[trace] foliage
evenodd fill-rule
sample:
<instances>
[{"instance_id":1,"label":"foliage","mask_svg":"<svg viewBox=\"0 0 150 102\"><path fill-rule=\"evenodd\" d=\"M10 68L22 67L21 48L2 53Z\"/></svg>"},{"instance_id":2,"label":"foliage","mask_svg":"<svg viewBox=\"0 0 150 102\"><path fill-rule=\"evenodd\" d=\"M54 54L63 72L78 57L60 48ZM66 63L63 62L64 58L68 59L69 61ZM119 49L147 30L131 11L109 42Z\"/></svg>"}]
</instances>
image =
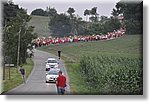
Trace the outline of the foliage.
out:
<instances>
[{"instance_id":1,"label":"foliage","mask_svg":"<svg viewBox=\"0 0 150 102\"><path fill-rule=\"evenodd\" d=\"M105 22L104 25L104 33L110 32L114 32L112 31L119 29L121 26L121 24L119 20L115 18L111 18L111 19ZM103 33L103 32L102 31L102 33Z\"/></svg>"},{"instance_id":2,"label":"foliage","mask_svg":"<svg viewBox=\"0 0 150 102\"><path fill-rule=\"evenodd\" d=\"M115 17L117 17L119 15L116 9L113 8L112 13L111 14Z\"/></svg>"},{"instance_id":3,"label":"foliage","mask_svg":"<svg viewBox=\"0 0 150 102\"><path fill-rule=\"evenodd\" d=\"M88 18L87 18L90 14L90 10L86 9L84 12L84 16L86 16L86 22Z\"/></svg>"},{"instance_id":4,"label":"foliage","mask_svg":"<svg viewBox=\"0 0 150 102\"><path fill-rule=\"evenodd\" d=\"M68 8L67 13L71 16L69 17L73 18L73 13L75 12L74 8Z\"/></svg>"},{"instance_id":5,"label":"foliage","mask_svg":"<svg viewBox=\"0 0 150 102\"><path fill-rule=\"evenodd\" d=\"M100 23L94 23L89 27L87 32L89 32L87 33L91 35L96 34L105 33L104 29L104 25Z\"/></svg>"},{"instance_id":6,"label":"foliage","mask_svg":"<svg viewBox=\"0 0 150 102\"><path fill-rule=\"evenodd\" d=\"M40 16L49 16L49 17L53 16L57 14L57 12L55 8L47 7L46 10L41 9L41 8L33 10L31 13L31 15Z\"/></svg>"},{"instance_id":7,"label":"foliage","mask_svg":"<svg viewBox=\"0 0 150 102\"><path fill-rule=\"evenodd\" d=\"M84 23L80 17L76 17L76 16L72 14L76 11L72 8L70 8L66 11L69 13L69 16L65 15L67 14L58 14L54 15L50 18L49 27L52 36L61 37L73 35L79 35L79 34L81 35L85 33L84 30L85 32L84 27Z\"/></svg>"},{"instance_id":8,"label":"foliage","mask_svg":"<svg viewBox=\"0 0 150 102\"><path fill-rule=\"evenodd\" d=\"M57 10L55 8L47 7L46 12L47 14L46 15L50 17L51 17L57 14Z\"/></svg>"},{"instance_id":9,"label":"foliage","mask_svg":"<svg viewBox=\"0 0 150 102\"><path fill-rule=\"evenodd\" d=\"M143 3L142 1L136 2L126 2L122 0L123 1L118 2L112 12L113 16L119 15L123 15L124 17L124 24L125 22L124 26L126 26L127 32L128 33L132 34L139 33L137 34L142 34L143 30L142 28L143 26L142 27L143 23Z\"/></svg>"},{"instance_id":10,"label":"foliage","mask_svg":"<svg viewBox=\"0 0 150 102\"><path fill-rule=\"evenodd\" d=\"M36 9L31 12L31 16L32 15L45 16L47 16L46 12L42 9L40 8L41 9Z\"/></svg>"},{"instance_id":11,"label":"foliage","mask_svg":"<svg viewBox=\"0 0 150 102\"><path fill-rule=\"evenodd\" d=\"M6 3L7 2L2 2L3 4L4 9L3 10L4 14L3 12L3 26L7 24L6 23L8 20L9 22L11 17L15 17L16 16L19 9L17 8L19 8L18 5L14 5L12 2Z\"/></svg>"},{"instance_id":12,"label":"foliage","mask_svg":"<svg viewBox=\"0 0 150 102\"><path fill-rule=\"evenodd\" d=\"M87 33L91 35L96 34L106 34L108 32L113 32L113 31L118 29L122 26L121 23L117 18L113 17L108 18L107 16L101 16L101 20L99 22L99 19L97 15L98 15L97 11L97 7L94 7L90 10L86 9L84 12L84 16L92 15L91 16L90 18L89 16L89 20L93 22L91 23L85 22L87 23L85 31L85 33ZM116 10L114 9L113 9L114 11Z\"/></svg>"},{"instance_id":13,"label":"foliage","mask_svg":"<svg viewBox=\"0 0 150 102\"><path fill-rule=\"evenodd\" d=\"M77 28L75 22L76 24L75 18L73 13L75 13L75 12L74 8L68 8L67 13L68 13L70 17L69 16L70 20L69 21L71 26L71 30L70 34L75 35L77 34Z\"/></svg>"},{"instance_id":14,"label":"foliage","mask_svg":"<svg viewBox=\"0 0 150 102\"><path fill-rule=\"evenodd\" d=\"M87 18L90 14L91 15L93 16L89 17L89 21L90 20L93 22L97 22L98 20L97 14L98 15L97 11L97 7L94 7L90 10L86 9L84 12L84 16L86 16L86 20L87 22Z\"/></svg>"},{"instance_id":15,"label":"foliage","mask_svg":"<svg viewBox=\"0 0 150 102\"><path fill-rule=\"evenodd\" d=\"M89 26L87 31L89 35L90 33L91 35L96 34L107 34L107 32L113 32L115 30L120 29L121 25L121 24L118 19L114 18L109 19L105 18L103 18L102 21L96 23L96 22L92 24Z\"/></svg>"},{"instance_id":16,"label":"foliage","mask_svg":"<svg viewBox=\"0 0 150 102\"><path fill-rule=\"evenodd\" d=\"M122 57L95 56L95 57L84 56L81 60L80 63L80 71L83 78L87 84L88 89L90 90L92 94L142 94L143 92L143 76L142 63L142 59L134 58L134 59Z\"/></svg>"},{"instance_id":17,"label":"foliage","mask_svg":"<svg viewBox=\"0 0 150 102\"><path fill-rule=\"evenodd\" d=\"M27 22L29 22L31 18L30 17L26 12L24 9L18 7L18 5L14 5L11 1L10 3L3 2L4 9L2 10L6 11L4 13L4 22L5 22L3 26L3 47L4 61L8 61L4 58L7 57L11 61L6 63L14 63L16 65L17 56L18 48L19 35L21 36L20 39L20 46L21 44L20 51L20 64L27 62L26 61L26 50L28 46L31 42L31 41L35 36L32 32L34 27L30 26L27 25ZM10 12L14 12L15 13L10 13Z\"/></svg>"},{"instance_id":18,"label":"foliage","mask_svg":"<svg viewBox=\"0 0 150 102\"><path fill-rule=\"evenodd\" d=\"M90 15L92 15L89 19L93 22L97 22L98 20L97 14L98 16L97 11L97 7L93 7L90 11Z\"/></svg>"},{"instance_id":19,"label":"foliage","mask_svg":"<svg viewBox=\"0 0 150 102\"><path fill-rule=\"evenodd\" d=\"M71 31L71 25L69 21L70 21L69 17L68 17L64 14L58 14L54 16L53 16L50 21L49 24L49 28L52 33L52 36L57 36L61 37L65 36L69 36L69 34Z\"/></svg>"},{"instance_id":20,"label":"foliage","mask_svg":"<svg viewBox=\"0 0 150 102\"><path fill-rule=\"evenodd\" d=\"M116 4L115 8L112 9L112 13L110 14L114 15L111 17L103 16L99 19L97 11L97 7L94 7L89 10L87 9L85 9L84 14L85 17L86 15L86 21L84 21L77 19L80 18L73 13L75 13L75 9L71 7L68 8L67 13L70 15L67 15L63 14L64 15L69 19L57 21L59 20L54 17L60 18L62 14L61 14L57 14L57 10L55 8L47 7L46 12L50 19L49 24L45 23L44 25L41 30L42 31L38 30L39 32L43 31L43 27L45 28L46 26L48 29L47 24L49 27L49 30L50 31L46 32L42 32L47 36L49 36L49 33L53 33L51 34L58 37L62 36L77 35L84 35L89 34L87 35L100 34L106 34L107 32L111 32L120 28L120 27L124 27L127 29L126 33L131 34L135 34L142 33L142 25L143 21L142 16L143 18L142 11L142 2L132 3L132 2L130 3L121 1L117 3ZM118 16L120 16L124 17L124 19L119 21ZM88 18L89 16L89 20L88 22ZM58 31L56 31L57 29L58 27ZM42 21L46 22L44 20ZM61 23L61 24L58 23L62 22ZM47 33L48 33L47 35L45 34ZM46 18L42 18L44 19ZM40 23L39 24L40 26ZM58 26L59 25L61 26ZM65 27L67 28L64 28Z\"/></svg>"},{"instance_id":21,"label":"foliage","mask_svg":"<svg viewBox=\"0 0 150 102\"><path fill-rule=\"evenodd\" d=\"M84 21L79 17L75 15L74 14L75 11L74 8L68 8L67 12L69 15L69 16L65 14L57 14L57 11L53 8L47 7L47 12L51 12L49 15L49 22L47 25L47 18L45 17L37 17L32 19L32 22L33 20L38 18L40 19L35 21L37 22L33 22L29 24L33 25L37 28L35 28L36 33L39 33L39 35L42 35L42 32L44 36L48 36L51 35L57 37L71 36L76 35L85 35L102 34L106 34L107 32L111 32L120 28L121 24L118 19L114 18L109 18L105 16L102 16L100 21L98 21L97 7L94 7L90 10L86 9L84 13L85 16L92 15L89 19L93 22ZM48 29L45 29L49 27L49 31ZM62 19L62 18L66 18L67 19Z\"/></svg>"}]
</instances>

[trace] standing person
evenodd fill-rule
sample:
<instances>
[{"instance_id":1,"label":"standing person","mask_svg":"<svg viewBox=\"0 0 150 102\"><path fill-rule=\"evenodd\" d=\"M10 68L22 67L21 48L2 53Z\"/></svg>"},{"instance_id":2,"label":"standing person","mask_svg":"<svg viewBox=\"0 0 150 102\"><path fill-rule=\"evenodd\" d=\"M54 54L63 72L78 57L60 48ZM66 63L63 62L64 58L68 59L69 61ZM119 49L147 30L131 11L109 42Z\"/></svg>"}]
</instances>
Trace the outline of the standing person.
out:
<instances>
[{"instance_id":1,"label":"standing person","mask_svg":"<svg viewBox=\"0 0 150 102\"><path fill-rule=\"evenodd\" d=\"M57 78L56 83L58 94L62 94L62 96L65 92L66 82L66 77L62 75L62 71L59 71L58 74L59 76Z\"/></svg>"},{"instance_id":2,"label":"standing person","mask_svg":"<svg viewBox=\"0 0 150 102\"><path fill-rule=\"evenodd\" d=\"M22 76L23 82L26 83L25 73L25 69L21 66L23 65L21 65L19 70Z\"/></svg>"},{"instance_id":3,"label":"standing person","mask_svg":"<svg viewBox=\"0 0 150 102\"><path fill-rule=\"evenodd\" d=\"M61 52L62 51L58 51L58 56L60 60Z\"/></svg>"}]
</instances>

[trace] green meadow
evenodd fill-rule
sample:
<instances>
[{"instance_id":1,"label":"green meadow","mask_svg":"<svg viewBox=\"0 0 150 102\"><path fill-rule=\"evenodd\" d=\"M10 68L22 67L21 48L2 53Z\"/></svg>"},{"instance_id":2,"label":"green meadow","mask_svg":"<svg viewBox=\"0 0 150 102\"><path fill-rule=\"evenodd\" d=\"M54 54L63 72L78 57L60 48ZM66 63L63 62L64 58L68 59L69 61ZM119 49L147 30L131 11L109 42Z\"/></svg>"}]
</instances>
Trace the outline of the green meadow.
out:
<instances>
[{"instance_id":1,"label":"green meadow","mask_svg":"<svg viewBox=\"0 0 150 102\"><path fill-rule=\"evenodd\" d=\"M31 16L32 18L28 24L31 26L32 26L36 27L34 29L34 33L38 33L36 34L41 37L46 36L48 36L49 32L48 26L49 18L48 17L38 16Z\"/></svg>"}]
</instances>

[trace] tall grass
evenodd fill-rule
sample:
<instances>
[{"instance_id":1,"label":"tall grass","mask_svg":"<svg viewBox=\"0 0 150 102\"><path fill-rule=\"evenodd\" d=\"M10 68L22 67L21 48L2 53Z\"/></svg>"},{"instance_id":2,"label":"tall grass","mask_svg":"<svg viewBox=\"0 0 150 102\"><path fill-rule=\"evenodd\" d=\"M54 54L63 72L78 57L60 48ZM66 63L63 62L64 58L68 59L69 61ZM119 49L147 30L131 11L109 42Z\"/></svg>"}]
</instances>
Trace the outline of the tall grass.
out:
<instances>
[{"instance_id":1,"label":"tall grass","mask_svg":"<svg viewBox=\"0 0 150 102\"><path fill-rule=\"evenodd\" d=\"M87 56L83 56L80 62L80 71L83 79L87 85L86 85L89 91L90 89L90 93L88 94L142 94L143 92L143 72L142 67L143 69L142 60L143 59L135 58L118 57L98 56L93 56L91 57Z\"/></svg>"}]
</instances>

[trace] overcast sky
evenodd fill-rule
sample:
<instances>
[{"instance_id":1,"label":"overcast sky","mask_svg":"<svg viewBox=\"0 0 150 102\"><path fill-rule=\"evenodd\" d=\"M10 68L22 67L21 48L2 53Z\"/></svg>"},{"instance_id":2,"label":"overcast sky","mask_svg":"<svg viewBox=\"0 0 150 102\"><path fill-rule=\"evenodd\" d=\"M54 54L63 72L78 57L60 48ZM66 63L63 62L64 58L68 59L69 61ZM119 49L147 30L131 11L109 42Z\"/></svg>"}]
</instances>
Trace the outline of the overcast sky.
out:
<instances>
[{"instance_id":1,"label":"overcast sky","mask_svg":"<svg viewBox=\"0 0 150 102\"><path fill-rule=\"evenodd\" d=\"M28 14L29 14L34 10L38 8L43 8L41 9L46 10L47 5L48 6L53 7L57 10L58 13L64 13L69 9L67 8L71 7L75 9L75 14L77 14L81 17L85 19L84 14L83 16L84 12L85 9L89 9L89 10L94 7L97 7L97 12L100 16L104 15L107 16L111 16L111 12L112 10L115 6L115 4L120 0L13 0L14 3L17 4L21 7L25 9L27 9Z\"/></svg>"}]
</instances>

